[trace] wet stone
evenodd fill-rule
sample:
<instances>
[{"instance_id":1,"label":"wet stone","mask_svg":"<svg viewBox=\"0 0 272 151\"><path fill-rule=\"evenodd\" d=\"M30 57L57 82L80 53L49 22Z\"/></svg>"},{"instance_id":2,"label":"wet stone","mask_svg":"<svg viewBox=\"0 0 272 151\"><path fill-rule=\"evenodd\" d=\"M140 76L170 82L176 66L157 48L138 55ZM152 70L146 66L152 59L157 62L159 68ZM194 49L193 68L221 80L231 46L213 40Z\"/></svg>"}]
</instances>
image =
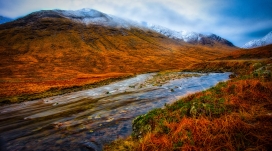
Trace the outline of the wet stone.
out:
<instances>
[{"instance_id":1,"label":"wet stone","mask_svg":"<svg viewBox=\"0 0 272 151\"><path fill-rule=\"evenodd\" d=\"M93 136L102 136L106 133L104 132L96 132L96 134L95 132Z\"/></svg>"},{"instance_id":2,"label":"wet stone","mask_svg":"<svg viewBox=\"0 0 272 151\"><path fill-rule=\"evenodd\" d=\"M128 132L128 128L126 127L122 127L120 131L120 133L127 133Z\"/></svg>"},{"instance_id":3,"label":"wet stone","mask_svg":"<svg viewBox=\"0 0 272 151\"><path fill-rule=\"evenodd\" d=\"M81 151L102 151L102 145L101 144L97 144L93 142L85 142L81 145L80 150Z\"/></svg>"}]
</instances>

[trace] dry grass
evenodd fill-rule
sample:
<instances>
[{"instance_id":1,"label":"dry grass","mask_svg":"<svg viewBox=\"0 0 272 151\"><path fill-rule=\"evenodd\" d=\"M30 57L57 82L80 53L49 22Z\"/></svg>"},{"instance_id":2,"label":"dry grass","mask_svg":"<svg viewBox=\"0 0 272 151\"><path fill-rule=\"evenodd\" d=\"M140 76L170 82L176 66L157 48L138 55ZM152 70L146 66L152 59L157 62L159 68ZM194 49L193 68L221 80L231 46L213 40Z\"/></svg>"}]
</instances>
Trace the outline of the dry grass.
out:
<instances>
[{"instance_id":1,"label":"dry grass","mask_svg":"<svg viewBox=\"0 0 272 151\"><path fill-rule=\"evenodd\" d=\"M225 57L219 58L222 59L229 59L227 60L232 59L258 59L271 58L272 56L272 45L268 45L266 46L257 48L249 49L242 49L238 51L235 51L231 52Z\"/></svg>"},{"instance_id":2,"label":"dry grass","mask_svg":"<svg viewBox=\"0 0 272 151\"><path fill-rule=\"evenodd\" d=\"M0 90L1 92L0 97L6 97L19 95L26 94L41 93L48 90L53 88L60 89L68 88L76 86L83 86L87 84L90 84L99 82L107 79L111 79L128 76L132 75L133 74L115 73L110 73L106 74L103 74L87 75L80 77L72 79L68 79L47 81L33 81L35 80L20 81L2 82L1 85Z\"/></svg>"},{"instance_id":3,"label":"dry grass","mask_svg":"<svg viewBox=\"0 0 272 151\"><path fill-rule=\"evenodd\" d=\"M214 87L206 91L189 96L171 105L166 105L165 109L156 109L135 119L133 125L134 128L132 136L124 140L119 140L105 147L104 150L182 150L266 150L270 150L272 146L272 80L271 76L264 79L262 75L256 76L252 72L247 76L241 75L225 83L221 83ZM253 71L260 67L254 67L255 63L253 62L246 69ZM272 62L263 63L262 65L268 64Z\"/></svg>"},{"instance_id":4,"label":"dry grass","mask_svg":"<svg viewBox=\"0 0 272 151\"><path fill-rule=\"evenodd\" d=\"M125 79L134 76L133 74L132 74L110 73L112 74L104 74L96 75L98 74L91 76L91 75L75 79L69 80L48 81L32 82L14 82L4 83L1 87L2 92L3 96L0 97L0 104L19 103L17 102L29 101L37 99L49 97L63 94L78 91L94 88L105 85L109 84L116 81ZM16 91L13 90L15 89Z\"/></svg>"}]
</instances>

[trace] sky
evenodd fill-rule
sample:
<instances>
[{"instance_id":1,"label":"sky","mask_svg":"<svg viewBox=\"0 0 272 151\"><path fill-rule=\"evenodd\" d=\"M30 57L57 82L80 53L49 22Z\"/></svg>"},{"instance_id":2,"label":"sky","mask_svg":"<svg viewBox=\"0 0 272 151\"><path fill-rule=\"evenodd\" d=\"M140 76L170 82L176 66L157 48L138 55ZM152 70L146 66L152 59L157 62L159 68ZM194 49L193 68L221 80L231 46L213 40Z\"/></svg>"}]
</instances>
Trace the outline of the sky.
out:
<instances>
[{"instance_id":1,"label":"sky","mask_svg":"<svg viewBox=\"0 0 272 151\"><path fill-rule=\"evenodd\" d=\"M183 30L204 33L214 33L232 42L237 46L241 46L250 40L262 38L264 36L269 32L272 31L272 0L0 0L0 15L12 18L17 18L28 14L35 11L55 9L72 10L76 10L84 8L92 8L105 13L140 22L147 22L153 24L160 25L174 30L181 31Z\"/></svg>"}]
</instances>

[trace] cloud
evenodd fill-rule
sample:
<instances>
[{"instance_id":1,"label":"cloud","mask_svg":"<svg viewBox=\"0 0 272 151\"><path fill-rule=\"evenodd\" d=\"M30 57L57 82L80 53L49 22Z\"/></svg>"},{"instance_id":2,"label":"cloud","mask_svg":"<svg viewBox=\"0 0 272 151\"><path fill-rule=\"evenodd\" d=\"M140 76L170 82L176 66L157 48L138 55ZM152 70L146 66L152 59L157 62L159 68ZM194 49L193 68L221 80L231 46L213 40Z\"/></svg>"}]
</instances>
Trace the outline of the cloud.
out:
<instances>
[{"instance_id":1,"label":"cloud","mask_svg":"<svg viewBox=\"0 0 272 151\"><path fill-rule=\"evenodd\" d=\"M163 26L176 30L183 30L201 32L211 32L219 35L233 42L237 45L240 46L249 40L262 37L264 32L272 29L271 21L272 21L272 0L262 0L258 1L254 0L229 0L225 1L211 0L178 0L120 0L116 1L110 0L35 0L0 0L0 15L11 17L19 17L38 10L45 9L58 9L75 10L83 8L92 8L101 11L105 13L114 15L119 17L126 18L140 22L144 21Z\"/></svg>"}]
</instances>

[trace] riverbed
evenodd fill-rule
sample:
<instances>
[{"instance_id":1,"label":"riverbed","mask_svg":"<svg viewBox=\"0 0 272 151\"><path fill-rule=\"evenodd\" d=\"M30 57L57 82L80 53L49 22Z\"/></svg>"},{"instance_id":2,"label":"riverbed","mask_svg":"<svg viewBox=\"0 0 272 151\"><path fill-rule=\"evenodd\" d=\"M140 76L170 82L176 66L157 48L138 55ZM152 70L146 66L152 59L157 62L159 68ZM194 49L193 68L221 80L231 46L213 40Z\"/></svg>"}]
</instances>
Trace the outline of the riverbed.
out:
<instances>
[{"instance_id":1,"label":"riverbed","mask_svg":"<svg viewBox=\"0 0 272 151\"><path fill-rule=\"evenodd\" d=\"M103 145L119 138L123 138L129 136L132 131L132 121L135 117L146 113L155 108L161 108L166 104L170 104L179 99L187 95L207 89L215 85L219 82L228 80L230 73L185 73L179 72L175 74L193 74L190 76L179 79L170 79L169 81L158 84L152 84L145 82L151 80L157 73L142 74L135 77L96 88L92 89L65 94L48 98L8 105L0 106L0 134L7 150L85 150L92 149L101 150Z\"/></svg>"}]
</instances>

